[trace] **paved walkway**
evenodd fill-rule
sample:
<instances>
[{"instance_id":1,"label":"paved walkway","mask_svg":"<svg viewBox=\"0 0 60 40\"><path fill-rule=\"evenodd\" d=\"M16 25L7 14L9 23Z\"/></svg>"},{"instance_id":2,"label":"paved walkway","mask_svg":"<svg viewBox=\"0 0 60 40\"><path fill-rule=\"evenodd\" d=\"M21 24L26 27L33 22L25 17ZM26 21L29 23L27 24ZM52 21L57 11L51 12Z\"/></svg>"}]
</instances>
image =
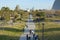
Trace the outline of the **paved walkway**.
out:
<instances>
[{"instance_id":1,"label":"paved walkway","mask_svg":"<svg viewBox=\"0 0 60 40\"><path fill-rule=\"evenodd\" d=\"M32 17L33 19L32 15L30 15L28 21L27 19L26 25L29 26L25 28L24 33L25 34L22 34L19 40L26 40L26 35L29 34L29 30L33 30L34 32L35 26L34 22L31 21L33 21ZM31 36L31 40L33 40L32 37L33 39L33 35L32 34L28 35Z\"/></svg>"}]
</instances>

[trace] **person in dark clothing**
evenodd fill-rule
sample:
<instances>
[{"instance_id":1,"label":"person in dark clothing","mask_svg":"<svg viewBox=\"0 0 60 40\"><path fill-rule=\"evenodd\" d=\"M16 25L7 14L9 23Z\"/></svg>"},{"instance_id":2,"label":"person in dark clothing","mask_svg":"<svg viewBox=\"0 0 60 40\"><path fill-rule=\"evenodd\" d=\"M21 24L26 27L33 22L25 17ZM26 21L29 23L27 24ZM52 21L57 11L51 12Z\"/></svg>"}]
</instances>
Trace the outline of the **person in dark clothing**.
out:
<instances>
[{"instance_id":1,"label":"person in dark clothing","mask_svg":"<svg viewBox=\"0 0 60 40\"><path fill-rule=\"evenodd\" d=\"M29 36L28 39L29 40L32 38Z\"/></svg>"},{"instance_id":2,"label":"person in dark clothing","mask_svg":"<svg viewBox=\"0 0 60 40\"><path fill-rule=\"evenodd\" d=\"M38 35L35 35L35 40L38 40Z\"/></svg>"},{"instance_id":3,"label":"person in dark clothing","mask_svg":"<svg viewBox=\"0 0 60 40\"><path fill-rule=\"evenodd\" d=\"M35 34L33 34L33 40L35 40Z\"/></svg>"},{"instance_id":4,"label":"person in dark clothing","mask_svg":"<svg viewBox=\"0 0 60 40\"><path fill-rule=\"evenodd\" d=\"M31 35L31 31L30 29L30 33Z\"/></svg>"},{"instance_id":5,"label":"person in dark clothing","mask_svg":"<svg viewBox=\"0 0 60 40\"><path fill-rule=\"evenodd\" d=\"M28 40L28 35L27 33L26 38Z\"/></svg>"}]
</instances>

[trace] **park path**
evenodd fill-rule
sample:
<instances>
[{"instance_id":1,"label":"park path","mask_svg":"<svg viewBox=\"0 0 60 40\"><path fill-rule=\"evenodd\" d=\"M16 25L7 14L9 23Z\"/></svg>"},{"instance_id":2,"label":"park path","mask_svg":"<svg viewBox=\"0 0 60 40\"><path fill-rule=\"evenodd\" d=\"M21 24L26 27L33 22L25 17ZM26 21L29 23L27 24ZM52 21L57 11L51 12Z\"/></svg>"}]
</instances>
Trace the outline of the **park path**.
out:
<instances>
[{"instance_id":1,"label":"park path","mask_svg":"<svg viewBox=\"0 0 60 40\"><path fill-rule=\"evenodd\" d=\"M21 35L19 40L26 40L26 35L29 34L29 30L33 30L33 32L35 28L35 24L34 24L32 15L30 13L29 18L26 23L27 26L29 26L24 29L24 34ZM33 40L32 37L33 39L33 35L31 34L30 34L31 38L31 40Z\"/></svg>"}]
</instances>

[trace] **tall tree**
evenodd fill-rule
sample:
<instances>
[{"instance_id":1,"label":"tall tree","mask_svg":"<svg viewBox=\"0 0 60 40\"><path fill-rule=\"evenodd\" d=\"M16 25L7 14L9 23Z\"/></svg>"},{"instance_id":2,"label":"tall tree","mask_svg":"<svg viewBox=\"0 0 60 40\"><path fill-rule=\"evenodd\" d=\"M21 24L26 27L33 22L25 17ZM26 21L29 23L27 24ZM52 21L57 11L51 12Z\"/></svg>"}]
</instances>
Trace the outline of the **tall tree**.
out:
<instances>
[{"instance_id":1,"label":"tall tree","mask_svg":"<svg viewBox=\"0 0 60 40\"><path fill-rule=\"evenodd\" d=\"M4 20L10 20L10 9L7 7L2 7L1 10L2 15L0 16L2 16L6 19Z\"/></svg>"}]
</instances>

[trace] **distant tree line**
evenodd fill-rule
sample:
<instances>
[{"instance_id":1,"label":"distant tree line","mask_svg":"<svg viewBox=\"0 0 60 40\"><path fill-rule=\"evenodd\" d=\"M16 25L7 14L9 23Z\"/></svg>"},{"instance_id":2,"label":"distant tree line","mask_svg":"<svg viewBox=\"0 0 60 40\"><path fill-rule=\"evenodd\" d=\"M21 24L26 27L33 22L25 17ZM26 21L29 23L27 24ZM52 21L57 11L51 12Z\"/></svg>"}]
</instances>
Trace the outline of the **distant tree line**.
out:
<instances>
[{"instance_id":1,"label":"distant tree line","mask_svg":"<svg viewBox=\"0 0 60 40\"><path fill-rule=\"evenodd\" d=\"M19 9L19 8L18 4L14 10L12 10L8 7L2 7L0 11L0 19L1 21L6 20L6 21L13 20L14 23L16 20L22 20L23 16L26 15L28 13L28 12L22 9ZM25 14L25 13L26 13L26 14Z\"/></svg>"}]
</instances>

